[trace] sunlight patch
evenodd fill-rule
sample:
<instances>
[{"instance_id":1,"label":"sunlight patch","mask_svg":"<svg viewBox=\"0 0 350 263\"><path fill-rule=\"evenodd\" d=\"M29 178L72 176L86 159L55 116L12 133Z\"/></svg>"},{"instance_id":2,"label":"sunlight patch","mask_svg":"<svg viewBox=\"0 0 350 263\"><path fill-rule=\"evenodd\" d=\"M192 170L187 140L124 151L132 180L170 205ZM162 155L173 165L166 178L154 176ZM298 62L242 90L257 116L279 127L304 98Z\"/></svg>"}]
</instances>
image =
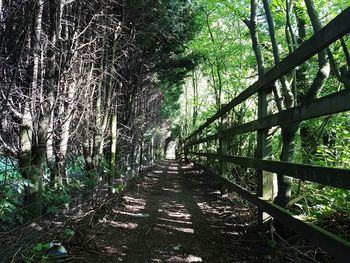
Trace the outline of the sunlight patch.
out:
<instances>
[{"instance_id":1,"label":"sunlight patch","mask_svg":"<svg viewBox=\"0 0 350 263\"><path fill-rule=\"evenodd\" d=\"M179 193L183 191L179 190L173 189L162 187L162 190L167 191L174 192L175 193Z\"/></svg>"},{"instance_id":2,"label":"sunlight patch","mask_svg":"<svg viewBox=\"0 0 350 263\"><path fill-rule=\"evenodd\" d=\"M126 253L120 251L116 248L110 246L106 246L101 249L106 253L112 254L116 254L116 253L120 256L124 256L122 257L126 256Z\"/></svg>"},{"instance_id":3,"label":"sunlight patch","mask_svg":"<svg viewBox=\"0 0 350 263\"><path fill-rule=\"evenodd\" d=\"M184 209L185 207L184 205L180 204L175 204L163 203L162 202L161 207L166 208L172 208L176 209L177 208ZM161 210L164 212L168 212L169 211L165 211Z\"/></svg>"},{"instance_id":4,"label":"sunlight patch","mask_svg":"<svg viewBox=\"0 0 350 263\"><path fill-rule=\"evenodd\" d=\"M186 259L186 262L202 262L202 259L199 257L193 255L189 255Z\"/></svg>"},{"instance_id":5,"label":"sunlight patch","mask_svg":"<svg viewBox=\"0 0 350 263\"><path fill-rule=\"evenodd\" d=\"M231 235L234 236L238 236L242 234L243 233L232 231L228 231L228 232L223 230L219 231L223 234Z\"/></svg>"},{"instance_id":6,"label":"sunlight patch","mask_svg":"<svg viewBox=\"0 0 350 263\"><path fill-rule=\"evenodd\" d=\"M185 217L183 218L190 218L191 216L190 214L178 212L168 212L167 214L171 217L181 218Z\"/></svg>"},{"instance_id":7,"label":"sunlight patch","mask_svg":"<svg viewBox=\"0 0 350 263\"><path fill-rule=\"evenodd\" d=\"M192 255L190 255L185 258L178 256L174 256L170 258L167 260L165 261L170 262L202 262L202 259L199 257Z\"/></svg>"},{"instance_id":8,"label":"sunlight patch","mask_svg":"<svg viewBox=\"0 0 350 263\"><path fill-rule=\"evenodd\" d=\"M182 190L181 186L179 184L175 183L173 183L172 185L171 183L171 187L174 189L177 189Z\"/></svg>"},{"instance_id":9,"label":"sunlight patch","mask_svg":"<svg viewBox=\"0 0 350 263\"><path fill-rule=\"evenodd\" d=\"M118 227L126 229L134 229L138 227L138 225L139 224L130 222L124 223L116 221L111 221L110 225L114 227Z\"/></svg>"},{"instance_id":10,"label":"sunlight patch","mask_svg":"<svg viewBox=\"0 0 350 263\"><path fill-rule=\"evenodd\" d=\"M204 212L207 212L215 214L221 215L226 213L225 209L222 209L225 211L221 211L222 208L215 208L207 204L209 203L205 202L198 202L197 205L201 210L204 210Z\"/></svg>"},{"instance_id":11,"label":"sunlight patch","mask_svg":"<svg viewBox=\"0 0 350 263\"><path fill-rule=\"evenodd\" d=\"M192 225L192 222L190 221L177 220L164 218L158 217L158 220L170 222L175 223L184 224L188 224Z\"/></svg>"},{"instance_id":12,"label":"sunlight patch","mask_svg":"<svg viewBox=\"0 0 350 263\"><path fill-rule=\"evenodd\" d=\"M41 226L35 223L31 223L33 224L30 224L30 227L34 228L36 231L42 231L43 229Z\"/></svg>"},{"instance_id":13,"label":"sunlight patch","mask_svg":"<svg viewBox=\"0 0 350 263\"><path fill-rule=\"evenodd\" d=\"M119 214L126 215L139 218L146 218L150 216L149 214L135 213L127 212L118 210L112 209L113 212Z\"/></svg>"},{"instance_id":14,"label":"sunlight patch","mask_svg":"<svg viewBox=\"0 0 350 263\"><path fill-rule=\"evenodd\" d=\"M145 207L145 205L125 205L125 209L126 207L127 209L132 211L133 212L137 212L144 209Z\"/></svg>"},{"instance_id":15,"label":"sunlight patch","mask_svg":"<svg viewBox=\"0 0 350 263\"><path fill-rule=\"evenodd\" d=\"M177 212L172 212L161 209L158 209L158 212L163 212L167 214L168 216L178 218L190 219L191 215L187 213Z\"/></svg>"},{"instance_id":16,"label":"sunlight patch","mask_svg":"<svg viewBox=\"0 0 350 263\"><path fill-rule=\"evenodd\" d=\"M197 202L197 206L201 209L207 210L205 209L210 208L212 208L206 203L208 202Z\"/></svg>"},{"instance_id":17,"label":"sunlight patch","mask_svg":"<svg viewBox=\"0 0 350 263\"><path fill-rule=\"evenodd\" d=\"M146 201L144 199L136 198L129 196L125 195L124 197L123 195L123 199L128 202L137 203L141 205L146 205Z\"/></svg>"}]
</instances>

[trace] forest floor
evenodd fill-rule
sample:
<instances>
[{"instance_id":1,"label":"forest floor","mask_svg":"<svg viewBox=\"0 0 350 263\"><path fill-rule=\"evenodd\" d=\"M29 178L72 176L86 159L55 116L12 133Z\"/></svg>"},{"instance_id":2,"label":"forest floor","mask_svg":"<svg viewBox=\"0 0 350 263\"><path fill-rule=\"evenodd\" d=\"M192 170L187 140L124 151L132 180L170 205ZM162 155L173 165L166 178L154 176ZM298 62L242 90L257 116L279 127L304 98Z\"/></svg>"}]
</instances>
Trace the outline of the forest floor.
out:
<instances>
[{"instance_id":1,"label":"forest floor","mask_svg":"<svg viewBox=\"0 0 350 263\"><path fill-rule=\"evenodd\" d=\"M282 242L273 241L270 235L262 233L258 229L256 219L256 209L247 205L244 201L237 196L229 194L222 195L219 190L219 185L213 178L193 169L191 166L173 161L164 161L143 174L130 188L117 198L109 199L83 216L71 221L67 224L61 224L62 231L48 230L46 238L54 238L56 233L69 229L73 230L74 235L62 242L68 252L66 256L55 260L55 262L171 262L317 262L314 256L316 250L309 244L301 243L296 247L287 246ZM303 252L310 251L311 246L311 255ZM324 256L322 251L317 252Z\"/></svg>"}]
</instances>

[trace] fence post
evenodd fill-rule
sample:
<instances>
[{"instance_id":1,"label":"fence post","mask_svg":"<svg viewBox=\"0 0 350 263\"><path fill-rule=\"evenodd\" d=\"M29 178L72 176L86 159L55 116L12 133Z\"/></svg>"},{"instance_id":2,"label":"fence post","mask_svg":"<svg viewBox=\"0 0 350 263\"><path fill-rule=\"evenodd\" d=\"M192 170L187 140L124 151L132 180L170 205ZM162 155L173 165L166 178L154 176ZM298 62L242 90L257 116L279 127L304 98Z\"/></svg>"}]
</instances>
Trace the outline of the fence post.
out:
<instances>
[{"instance_id":1,"label":"fence post","mask_svg":"<svg viewBox=\"0 0 350 263\"><path fill-rule=\"evenodd\" d=\"M223 155L224 153L224 149L223 140L225 140L221 137L217 140L219 140L218 153L219 155ZM224 163L220 158L219 163L219 174L220 176L224 176ZM219 127L218 131L220 132L224 129L223 124L223 116L220 117Z\"/></svg>"},{"instance_id":2,"label":"fence post","mask_svg":"<svg viewBox=\"0 0 350 263\"><path fill-rule=\"evenodd\" d=\"M257 170L257 195L265 199L273 200L275 193L274 185L276 185L276 177L273 173L261 170ZM262 129L257 131L257 145L256 158L263 159L271 159L272 155L272 138L270 133L269 135L269 129ZM258 92L258 120L271 114L272 114L273 102L272 91L272 87L268 87L263 89ZM267 230L271 217L267 214L261 211L258 211L258 222L260 226L263 230Z\"/></svg>"}]
</instances>

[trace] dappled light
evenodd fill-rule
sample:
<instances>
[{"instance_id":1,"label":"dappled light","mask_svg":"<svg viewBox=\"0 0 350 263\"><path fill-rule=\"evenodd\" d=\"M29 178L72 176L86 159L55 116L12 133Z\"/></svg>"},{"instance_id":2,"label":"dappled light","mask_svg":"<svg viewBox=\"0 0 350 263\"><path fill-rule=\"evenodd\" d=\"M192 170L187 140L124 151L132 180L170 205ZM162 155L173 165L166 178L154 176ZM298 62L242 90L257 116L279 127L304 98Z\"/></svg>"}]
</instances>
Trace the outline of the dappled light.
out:
<instances>
[{"instance_id":1,"label":"dappled light","mask_svg":"<svg viewBox=\"0 0 350 263\"><path fill-rule=\"evenodd\" d=\"M216 188L217 182L206 175L193 169L187 165L179 165L175 162L163 163L162 168L157 166L153 172L149 172L126 193L120 198L120 202L111 201L108 205L103 205L95 211L91 210L73 224L75 234L65 245L72 258L86 262L181 262L216 262L219 257L224 258L226 262L259 262L259 259L272 255L279 257L258 232L257 224L255 218L256 210L242 206L241 200L230 194L223 194ZM37 224L31 224L30 229L44 233L45 228ZM57 222L50 223L58 228L65 227Z\"/></svg>"},{"instance_id":2,"label":"dappled light","mask_svg":"<svg viewBox=\"0 0 350 263\"><path fill-rule=\"evenodd\" d=\"M161 221L166 221L171 223L175 223L189 225L194 224L190 221L182 220L177 220L173 219L165 218L158 217L157 219Z\"/></svg>"},{"instance_id":3,"label":"dappled light","mask_svg":"<svg viewBox=\"0 0 350 263\"><path fill-rule=\"evenodd\" d=\"M138 227L138 224L129 222L130 223L125 223L113 221L111 221L110 224L113 227L118 227L126 229L134 229Z\"/></svg>"},{"instance_id":4,"label":"dappled light","mask_svg":"<svg viewBox=\"0 0 350 263\"><path fill-rule=\"evenodd\" d=\"M171 230L175 230L175 232L173 231L169 232L175 234L176 234L176 231L180 231L178 232L193 234L194 232L195 231L191 228L185 227L178 227L173 225L165 224L156 224L155 227L156 225L155 229L158 230L156 229L161 229L163 228Z\"/></svg>"},{"instance_id":5,"label":"dappled light","mask_svg":"<svg viewBox=\"0 0 350 263\"><path fill-rule=\"evenodd\" d=\"M202 259L199 257L191 255L190 255L186 257L181 257L177 256L169 258L169 259L165 261L168 262L175 262L173 261L178 262L202 262Z\"/></svg>"},{"instance_id":6,"label":"dappled light","mask_svg":"<svg viewBox=\"0 0 350 263\"><path fill-rule=\"evenodd\" d=\"M349 263L350 252L350 0L91 0L0 0L0 263L149 262L287 262L291 263L334 262Z\"/></svg>"},{"instance_id":7,"label":"dappled light","mask_svg":"<svg viewBox=\"0 0 350 263\"><path fill-rule=\"evenodd\" d=\"M117 257L122 261L131 261L138 260L145 262L215 262L214 251L220 251L229 259L234 259L244 254L244 249L239 252L232 250L231 246L242 240L251 240L258 239L254 233L250 238L244 237L249 231L250 226L242 223L235 217L231 217L234 211L217 190L212 188L212 183L205 177L195 172L188 166L182 166L172 163L168 166L157 167L151 175L146 176L143 181L138 184L135 189L124 196L121 204L112 209L112 220L107 222L112 228L99 245L105 247L104 253ZM121 238L116 241L112 236L118 236ZM142 235L142 242L138 237ZM147 185L152 185L151 189Z\"/></svg>"},{"instance_id":8,"label":"dappled light","mask_svg":"<svg viewBox=\"0 0 350 263\"><path fill-rule=\"evenodd\" d=\"M136 213L128 212L120 210L117 210L113 209L113 211L112 209L113 213L118 214L130 216L140 218L144 217L148 217L149 216L148 214Z\"/></svg>"},{"instance_id":9,"label":"dappled light","mask_svg":"<svg viewBox=\"0 0 350 263\"><path fill-rule=\"evenodd\" d=\"M164 188L163 186L162 190L165 191L169 191L175 193L179 193L182 191L178 189Z\"/></svg>"},{"instance_id":10,"label":"dappled light","mask_svg":"<svg viewBox=\"0 0 350 263\"><path fill-rule=\"evenodd\" d=\"M95 251L97 245L99 253L80 250L73 241L69 247L72 256L78 258L84 256L84 262L124 261L129 262L213 262L217 259L216 254L219 250L221 255L229 260L240 258L250 258L243 254L248 250L240 247L240 251L235 251L232 247L244 240L244 244L258 238L252 231L256 229L249 230L250 226L240 223L239 216L231 217L235 210L230 208L232 204L227 199L221 199L221 194L212 185L208 178L191 170L190 166L177 164L172 162L167 165L157 166L153 172L148 174L130 191L123 196L120 203L112 204L107 213L99 215L92 229L76 228L77 233L86 233L84 237L87 246L91 246L91 251ZM258 255L250 255L255 259ZM245 236L250 232L250 237ZM94 220L89 217L88 221ZM270 250L266 246L266 251ZM88 253L88 258L84 255Z\"/></svg>"}]
</instances>

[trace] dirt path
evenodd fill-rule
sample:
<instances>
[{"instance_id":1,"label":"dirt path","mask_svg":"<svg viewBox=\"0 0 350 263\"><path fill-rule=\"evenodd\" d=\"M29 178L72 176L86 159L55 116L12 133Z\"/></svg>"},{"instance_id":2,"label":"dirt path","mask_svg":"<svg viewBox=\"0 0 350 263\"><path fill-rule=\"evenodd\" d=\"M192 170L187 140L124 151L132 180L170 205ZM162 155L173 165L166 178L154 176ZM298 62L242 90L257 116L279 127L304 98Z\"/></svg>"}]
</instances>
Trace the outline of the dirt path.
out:
<instances>
[{"instance_id":1,"label":"dirt path","mask_svg":"<svg viewBox=\"0 0 350 263\"><path fill-rule=\"evenodd\" d=\"M122 201L110 207L109 213L98 219L96 226L87 232L81 233L85 241L90 240L89 249L72 246L70 255L78 262L219 262L266 262L271 258L272 250L258 233L256 228L247 223L255 221L252 211L223 197L217 189L217 183L210 178L194 171L191 167L179 164L173 161L168 161L157 165L153 171L149 173L130 191L124 194Z\"/></svg>"}]
</instances>

